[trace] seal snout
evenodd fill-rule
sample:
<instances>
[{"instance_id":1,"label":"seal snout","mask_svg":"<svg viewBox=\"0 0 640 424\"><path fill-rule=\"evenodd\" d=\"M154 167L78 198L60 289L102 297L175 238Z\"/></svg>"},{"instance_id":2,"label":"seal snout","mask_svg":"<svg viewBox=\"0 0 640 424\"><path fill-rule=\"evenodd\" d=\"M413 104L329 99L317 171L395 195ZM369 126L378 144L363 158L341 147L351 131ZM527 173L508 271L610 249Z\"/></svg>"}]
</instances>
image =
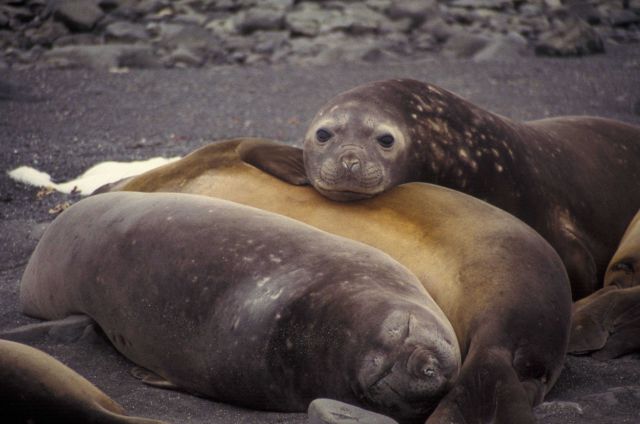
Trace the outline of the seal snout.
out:
<instances>
[{"instance_id":1,"label":"seal snout","mask_svg":"<svg viewBox=\"0 0 640 424\"><path fill-rule=\"evenodd\" d=\"M437 366L437 360L434 356L429 354L425 349L418 347L414 351L409 357L407 361L407 371L416 378L422 378L426 379L435 377Z\"/></svg>"},{"instance_id":2,"label":"seal snout","mask_svg":"<svg viewBox=\"0 0 640 424\"><path fill-rule=\"evenodd\" d=\"M350 152L344 155L340 158L340 162L342 166L346 171L348 173L352 175L360 171L361 167L361 162L359 158L355 154Z\"/></svg>"}]
</instances>

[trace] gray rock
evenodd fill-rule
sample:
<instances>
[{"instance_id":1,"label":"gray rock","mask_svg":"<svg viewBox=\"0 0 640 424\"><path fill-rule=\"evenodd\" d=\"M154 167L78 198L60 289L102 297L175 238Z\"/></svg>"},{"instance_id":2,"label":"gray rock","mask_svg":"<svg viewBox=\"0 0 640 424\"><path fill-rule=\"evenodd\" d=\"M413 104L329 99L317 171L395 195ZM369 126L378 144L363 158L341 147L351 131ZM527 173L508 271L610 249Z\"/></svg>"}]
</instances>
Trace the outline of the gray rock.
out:
<instances>
[{"instance_id":1,"label":"gray rock","mask_svg":"<svg viewBox=\"0 0 640 424\"><path fill-rule=\"evenodd\" d=\"M480 62L495 60L508 60L518 56L526 55L528 44L526 39L522 36L520 34L512 32L506 35L500 35L491 40L488 45L473 56L473 61Z\"/></svg>"},{"instance_id":2,"label":"gray rock","mask_svg":"<svg viewBox=\"0 0 640 424\"><path fill-rule=\"evenodd\" d=\"M149 36L144 26L143 25L126 21L119 21L109 24L105 29L105 36L107 40L130 41L147 40Z\"/></svg>"},{"instance_id":3,"label":"gray rock","mask_svg":"<svg viewBox=\"0 0 640 424\"><path fill-rule=\"evenodd\" d=\"M255 35L255 40L253 50L256 53L264 55L271 55L275 52L284 48L289 39L288 32L284 31L269 31L267 32L257 32Z\"/></svg>"},{"instance_id":4,"label":"gray rock","mask_svg":"<svg viewBox=\"0 0 640 424\"><path fill-rule=\"evenodd\" d=\"M583 21L574 18L546 33L541 36L535 47L535 53L539 55L552 56L575 56L598 53L604 52L604 44L598 32Z\"/></svg>"},{"instance_id":5,"label":"gray rock","mask_svg":"<svg viewBox=\"0 0 640 424\"><path fill-rule=\"evenodd\" d=\"M123 67L142 68L156 67L161 66L160 62L154 55L151 46L145 45L107 44L109 45L74 45L54 48L44 54L45 60L51 65L65 67L87 67L97 69L107 69Z\"/></svg>"},{"instance_id":6,"label":"gray rock","mask_svg":"<svg viewBox=\"0 0 640 424\"><path fill-rule=\"evenodd\" d=\"M220 18L212 20L205 25L205 28L210 31L215 35L221 37L225 37L235 32L235 26L233 18Z\"/></svg>"},{"instance_id":7,"label":"gray rock","mask_svg":"<svg viewBox=\"0 0 640 424\"><path fill-rule=\"evenodd\" d=\"M412 27L416 27L428 20L431 20L440 17L440 9L436 0L411 0L407 1L393 2L385 13L393 20L408 18L411 22Z\"/></svg>"},{"instance_id":8,"label":"gray rock","mask_svg":"<svg viewBox=\"0 0 640 424\"><path fill-rule=\"evenodd\" d=\"M55 41L69 33L65 25L59 22L51 20L47 20L39 27L35 28L31 28L25 31L25 36L29 39L31 43L38 45L51 46Z\"/></svg>"},{"instance_id":9,"label":"gray rock","mask_svg":"<svg viewBox=\"0 0 640 424\"><path fill-rule=\"evenodd\" d=\"M63 22L72 30L87 31L92 29L104 14L97 4L96 0L61 0L54 5L54 16Z\"/></svg>"},{"instance_id":10,"label":"gray rock","mask_svg":"<svg viewBox=\"0 0 640 424\"><path fill-rule=\"evenodd\" d=\"M618 27L625 27L634 24L640 23L640 16L632 11L623 9L619 9L611 11L607 18L612 25Z\"/></svg>"},{"instance_id":11,"label":"gray rock","mask_svg":"<svg viewBox=\"0 0 640 424\"><path fill-rule=\"evenodd\" d=\"M165 57L164 61L166 65L170 66L183 67L192 66L197 67L202 66L205 61L205 59L200 53L184 46L180 46L172 51L169 55Z\"/></svg>"},{"instance_id":12,"label":"gray rock","mask_svg":"<svg viewBox=\"0 0 640 424\"><path fill-rule=\"evenodd\" d=\"M278 30L284 27L285 11L280 9L261 7L245 10L239 13L234 20L237 31L243 34L248 34L258 30Z\"/></svg>"},{"instance_id":13,"label":"gray rock","mask_svg":"<svg viewBox=\"0 0 640 424\"><path fill-rule=\"evenodd\" d=\"M469 33L463 30L458 30L449 37L443 48L443 53L447 56L458 58L471 58L489 45L491 41L489 37L481 35Z\"/></svg>"},{"instance_id":14,"label":"gray rock","mask_svg":"<svg viewBox=\"0 0 640 424\"><path fill-rule=\"evenodd\" d=\"M352 34L361 34L378 32L386 19L383 15L369 8L365 4L359 3L349 3L344 10L344 16L349 23L345 29Z\"/></svg>"},{"instance_id":15,"label":"gray rock","mask_svg":"<svg viewBox=\"0 0 640 424\"><path fill-rule=\"evenodd\" d=\"M321 23L324 18L328 17L328 12L321 9L320 6L314 3L308 3L304 2L297 5L296 8L285 16L285 22L286 28L296 35L315 36L319 34L321 29Z\"/></svg>"},{"instance_id":16,"label":"gray rock","mask_svg":"<svg viewBox=\"0 0 640 424\"><path fill-rule=\"evenodd\" d=\"M385 13L395 2L391 0L366 0L365 3L368 7L379 12Z\"/></svg>"},{"instance_id":17,"label":"gray rock","mask_svg":"<svg viewBox=\"0 0 640 424\"><path fill-rule=\"evenodd\" d=\"M395 420L380 414L375 413L358 407L334 400L328 399L317 399L310 403L308 410L308 424L351 424L355 423L378 424L398 424Z\"/></svg>"},{"instance_id":18,"label":"gray rock","mask_svg":"<svg viewBox=\"0 0 640 424\"><path fill-rule=\"evenodd\" d=\"M103 41L101 37L96 35L92 33L73 33L63 36L62 36L55 40L53 44L54 47L61 47L71 45L90 45L101 44Z\"/></svg>"},{"instance_id":19,"label":"gray rock","mask_svg":"<svg viewBox=\"0 0 640 424\"><path fill-rule=\"evenodd\" d=\"M508 0L455 0L449 3L454 7L461 7L470 9L477 8L482 8L500 10L504 10L512 5L512 1Z\"/></svg>"}]
</instances>

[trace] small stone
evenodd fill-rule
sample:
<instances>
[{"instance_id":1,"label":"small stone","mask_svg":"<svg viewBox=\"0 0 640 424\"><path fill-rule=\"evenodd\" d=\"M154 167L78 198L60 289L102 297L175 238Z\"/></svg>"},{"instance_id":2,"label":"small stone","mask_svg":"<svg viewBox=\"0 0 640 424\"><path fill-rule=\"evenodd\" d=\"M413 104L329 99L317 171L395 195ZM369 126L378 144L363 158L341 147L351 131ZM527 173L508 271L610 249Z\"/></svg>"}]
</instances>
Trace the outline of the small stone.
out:
<instances>
[{"instance_id":1,"label":"small stone","mask_svg":"<svg viewBox=\"0 0 640 424\"><path fill-rule=\"evenodd\" d=\"M329 399L316 399L308 406L308 424L351 424L356 423L379 424L397 424L397 422L389 417L338 401Z\"/></svg>"},{"instance_id":2,"label":"small stone","mask_svg":"<svg viewBox=\"0 0 640 424\"><path fill-rule=\"evenodd\" d=\"M617 9L611 11L607 18L612 25L618 27L625 27L634 24L640 23L640 16L632 11L623 9Z\"/></svg>"},{"instance_id":3,"label":"small stone","mask_svg":"<svg viewBox=\"0 0 640 424\"><path fill-rule=\"evenodd\" d=\"M496 36L488 45L473 56L473 60L477 62L482 62L494 60L509 60L515 57L524 55L527 51L528 43L526 39L519 34L513 32L503 36Z\"/></svg>"},{"instance_id":4,"label":"small stone","mask_svg":"<svg viewBox=\"0 0 640 424\"><path fill-rule=\"evenodd\" d=\"M91 0L62 0L56 4L54 12L55 17L65 23L70 30L87 31L92 29L98 21L102 18L104 14L95 1Z\"/></svg>"},{"instance_id":5,"label":"small stone","mask_svg":"<svg viewBox=\"0 0 640 424\"><path fill-rule=\"evenodd\" d=\"M271 55L276 51L282 49L289 39L287 31L269 31L267 32L259 32L255 34L256 38L253 49L255 53L266 55Z\"/></svg>"},{"instance_id":6,"label":"small stone","mask_svg":"<svg viewBox=\"0 0 640 424\"><path fill-rule=\"evenodd\" d=\"M284 24L285 12L281 10L266 8L253 8L241 12L236 16L235 25L238 31L243 34L251 33L257 30L277 30L282 28Z\"/></svg>"},{"instance_id":7,"label":"small stone","mask_svg":"<svg viewBox=\"0 0 640 424\"><path fill-rule=\"evenodd\" d=\"M149 37L146 30L143 25L125 21L117 21L108 25L105 30L105 35L108 40L129 41L147 40Z\"/></svg>"},{"instance_id":8,"label":"small stone","mask_svg":"<svg viewBox=\"0 0 640 424\"><path fill-rule=\"evenodd\" d=\"M184 46L180 46L173 51L170 55L165 58L165 63L170 66L174 66L183 67L188 66L197 67L201 66L204 62L204 58L197 52Z\"/></svg>"},{"instance_id":9,"label":"small stone","mask_svg":"<svg viewBox=\"0 0 640 424\"><path fill-rule=\"evenodd\" d=\"M354 3L348 5L344 10L344 15L350 23L346 29L350 34L360 34L377 32L380 28L385 20L385 17L379 13L367 7L365 4Z\"/></svg>"},{"instance_id":10,"label":"small stone","mask_svg":"<svg viewBox=\"0 0 640 424\"><path fill-rule=\"evenodd\" d=\"M470 58L488 46L491 41L491 39L485 36L468 33L462 30L459 30L449 37L443 48L443 53L447 56L458 58Z\"/></svg>"},{"instance_id":11,"label":"small stone","mask_svg":"<svg viewBox=\"0 0 640 424\"><path fill-rule=\"evenodd\" d=\"M51 46L55 41L69 33L69 32L65 26L59 22L51 20L47 20L39 28L31 28L25 31L25 36L34 44L38 45Z\"/></svg>"},{"instance_id":12,"label":"small stone","mask_svg":"<svg viewBox=\"0 0 640 424\"><path fill-rule=\"evenodd\" d=\"M604 44L600 36L596 30L592 28L584 21L576 19L571 19L564 24L557 27L549 32L542 35L535 46L535 53L539 55L554 56L577 56L604 52Z\"/></svg>"}]
</instances>

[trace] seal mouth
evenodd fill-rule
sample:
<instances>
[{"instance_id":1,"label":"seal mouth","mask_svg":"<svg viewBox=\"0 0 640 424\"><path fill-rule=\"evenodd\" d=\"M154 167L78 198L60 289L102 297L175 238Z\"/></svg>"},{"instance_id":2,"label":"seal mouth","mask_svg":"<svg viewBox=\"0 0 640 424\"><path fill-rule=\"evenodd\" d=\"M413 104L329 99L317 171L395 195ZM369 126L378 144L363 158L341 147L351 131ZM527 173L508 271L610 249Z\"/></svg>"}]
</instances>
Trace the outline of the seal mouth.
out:
<instances>
[{"instance_id":1,"label":"seal mouth","mask_svg":"<svg viewBox=\"0 0 640 424\"><path fill-rule=\"evenodd\" d=\"M368 192L351 190L346 190L336 189L328 185L321 180L317 180L313 186L324 196L337 201L350 201L361 200L371 198L385 191L382 189Z\"/></svg>"}]
</instances>

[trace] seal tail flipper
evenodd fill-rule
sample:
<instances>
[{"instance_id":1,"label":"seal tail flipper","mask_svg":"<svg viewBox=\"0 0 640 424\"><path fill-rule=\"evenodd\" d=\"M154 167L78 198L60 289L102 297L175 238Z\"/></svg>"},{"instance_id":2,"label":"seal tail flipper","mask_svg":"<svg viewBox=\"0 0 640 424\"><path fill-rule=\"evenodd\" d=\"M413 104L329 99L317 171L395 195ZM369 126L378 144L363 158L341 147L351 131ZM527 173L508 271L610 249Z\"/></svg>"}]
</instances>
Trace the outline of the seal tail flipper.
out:
<instances>
[{"instance_id":1,"label":"seal tail flipper","mask_svg":"<svg viewBox=\"0 0 640 424\"><path fill-rule=\"evenodd\" d=\"M95 322L89 316L83 315L72 315L63 319L26 325L0 333L0 338L13 341L22 342L34 342L46 338L65 343L73 342L93 336L96 332L96 327Z\"/></svg>"},{"instance_id":2,"label":"seal tail flipper","mask_svg":"<svg viewBox=\"0 0 640 424\"><path fill-rule=\"evenodd\" d=\"M150 386L171 390L184 391L183 389L151 371L141 367L134 367L130 372L135 378L140 380L144 383Z\"/></svg>"},{"instance_id":3,"label":"seal tail flipper","mask_svg":"<svg viewBox=\"0 0 640 424\"><path fill-rule=\"evenodd\" d=\"M291 146L273 143L269 143L254 141L244 141L238 147L238 153L240 157L244 162L254 166L284 181L294 185L308 185L309 183L304 167L303 156L303 150L299 148Z\"/></svg>"},{"instance_id":4,"label":"seal tail flipper","mask_svg":"<svg viewBox=\"0 0 640 424\"><path fill-rule=\"evenodd\" d=\"M451 391L444 397L426 423L431 424L445 423L450 424L483 424L487 423L504 424L536 424L532 409L534 402L542 396L538 391L543 388L536 384L523 384L519 379L516 372L511 363L509 352L494 352L488 349L479 354L470 352L463 364L459 377Z\"/></svg>"},{"instance_id":5,"label":"seal tail flipper","mask_svg":"<svg viewBox=\"0 0 640 424\"><path fill-rule=\"evenodd\" d=\"M608 286L577 302L574 306L569 351L571 353L578 354L596 351L593 356L598 359L612 359L631 352L640 351L640 286L619 289L615 286Z\"/></svg>"}]
</instances>

